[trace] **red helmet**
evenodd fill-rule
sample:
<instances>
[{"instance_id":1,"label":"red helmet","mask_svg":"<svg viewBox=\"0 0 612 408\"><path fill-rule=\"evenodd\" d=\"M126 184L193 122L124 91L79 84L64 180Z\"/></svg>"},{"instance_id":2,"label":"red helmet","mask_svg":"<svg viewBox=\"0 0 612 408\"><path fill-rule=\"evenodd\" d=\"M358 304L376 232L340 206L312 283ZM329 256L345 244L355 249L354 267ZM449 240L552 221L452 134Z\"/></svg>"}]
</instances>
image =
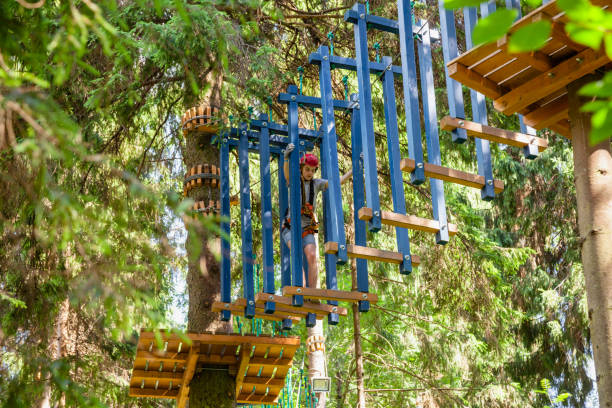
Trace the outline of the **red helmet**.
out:
<instances>
[{"instance_id":1,"label":"red helmet","mask_svg":"<svg viewBox=\"0 0 612 408\"><path fill-rule=\"evenodd\" d=\"M304 165L304 164L308 165L312 167L318 167L319 163L319 161L317 157L313 154L307 153L300 160L300 165Z\"/></svg>"}]
</instances>

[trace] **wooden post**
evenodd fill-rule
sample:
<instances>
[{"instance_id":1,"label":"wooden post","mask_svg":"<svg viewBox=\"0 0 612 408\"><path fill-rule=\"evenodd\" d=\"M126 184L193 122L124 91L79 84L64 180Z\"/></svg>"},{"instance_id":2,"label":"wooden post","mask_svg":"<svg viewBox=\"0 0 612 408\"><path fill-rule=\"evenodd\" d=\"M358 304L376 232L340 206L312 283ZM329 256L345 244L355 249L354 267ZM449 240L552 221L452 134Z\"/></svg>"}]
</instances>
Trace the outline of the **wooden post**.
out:
<instances>
[{"instance_id":1,"label":"wooden post","mask_svg":"<svg viewBox=\"0 0 612 408\"><path fill-rule=\"evenodd\" d=\"M358 395L358 408L366 408L363 365L363 354L360 335L361 334L360 323L360 312L357 303L353 303L352 307L353 313L353 321L354 343L355 351L356 371L356 375ZM355 259L353 259L351 263L351 273L353 285L353 291L356 291L356 278L357 268Z\"/></svg>"},{"instance_id":2,"label":"wooden post","mask_svg":"<svg viewBox=\"0 0 612 408\"><path fill-rule=\"evenodd\" d=\"M588 310L600 407L612 407L612 232L612 161L610 141L606 141L593 146L589 145L590 115L579 110L583 102L577 93L581 86L598 78L589 75L574 82L568 86L569 100L569 116L571 125L572 143L574 151L574 170L576 186L579 228L582 245L582 260L587 292Z\"/></svg>"}]
</instances>

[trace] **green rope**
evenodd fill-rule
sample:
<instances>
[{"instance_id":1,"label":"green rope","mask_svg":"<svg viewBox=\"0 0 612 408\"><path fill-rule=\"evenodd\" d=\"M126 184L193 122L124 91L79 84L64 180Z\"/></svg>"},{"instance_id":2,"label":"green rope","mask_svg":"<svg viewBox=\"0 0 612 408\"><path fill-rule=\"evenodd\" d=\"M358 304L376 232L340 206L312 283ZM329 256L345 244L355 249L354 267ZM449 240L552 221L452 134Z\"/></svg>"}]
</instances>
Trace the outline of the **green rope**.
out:
<instances>
[{"instance_id":1,"label":"green rope","mask_svg":"<svg viewBox=\"0 0 612 408\"><path fill-rule=\"evenodd\" d=\"M271 123L273 120L272 111L272 107L273 101L271 96L268 96L267 98L267 102L269 113L269 118L268 118Z\"/></svg>"},{"instance_id":2,"label":"green rope","mask_svg":"<svg viewBox=\"0 0 612 408\"><path fill-rule=\"evenodd\" d=\"M330 31L327 35L328 40L329 38L330 46L330 55L334 55L334 44L333 42L334 36L333 32Z\"/></svg>"},{"instance_id":3,"label":"green rope","mask_svg":"<svg viewBox=\"0 0 612 408\"><path fill-rule=\"evenodd\" d=\"M304 68L301 66L300 65L297 69L297 70L299 74L299 92L300 96L302 94L303 78Z\"/></svg>"},{"instance_id":4,"label":"green rope","mask_svg":"<svg viewBox=\"0 0 612 408\"><path fill-rule=\"evenodd\" d=\"M369 1L366 1L366 14L370 14L370 6Z\"/></svg>"},{"instance_id":5,"label":"green rope","mask_svg":"<svg viewBox=\"0 0 612 408\"><path fill-rule=\"evenodd\" d=\"M248 116L250 120L253 113L254 108L251 106L249 106L248 109Z\"/></svg>"},{"instance_id":6,"label":"green rope","mask_svg":"<svg viewBox=\"0 0 612 408\"><path fill-rule=\"evenodd\" d=\"M348 100L348 93L349 89L348 82L348 77L346 74L344 77L343 75L342 81L344 85L345 100Z\"/></svg>"},{"instance_id":7,"label":"green rope","mask_svg":"<svg viewBox=\"0 0 612 408\"><path fill-rule=\"evenodd\" d=\"M376 54L376 58L375 56L376 62L380 62L380 47L381 47L379 43L377 42L376 41L373 47L374 47Z\"/></svg>"}]
</instances>

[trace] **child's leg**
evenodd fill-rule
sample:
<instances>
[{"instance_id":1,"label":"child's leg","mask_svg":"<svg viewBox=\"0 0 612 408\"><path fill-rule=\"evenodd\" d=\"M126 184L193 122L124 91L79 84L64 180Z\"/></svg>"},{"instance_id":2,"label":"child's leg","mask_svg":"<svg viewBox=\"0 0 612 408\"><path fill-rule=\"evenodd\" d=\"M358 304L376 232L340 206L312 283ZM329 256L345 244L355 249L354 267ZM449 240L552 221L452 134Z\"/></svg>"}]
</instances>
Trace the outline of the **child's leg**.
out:
<instances>
[{"instance_id":1,"label":"child's leg","mask_svg":"<svg viewBox=\"0 0 612 408\"><path fill-rule=\"evenodd\" d=\"M313 288L317 288L318 276L318 264L317 253L315 244L309 243L304 248L304 252L308 265L308 278L307 287Z\"/></svg>"}]
</instances>

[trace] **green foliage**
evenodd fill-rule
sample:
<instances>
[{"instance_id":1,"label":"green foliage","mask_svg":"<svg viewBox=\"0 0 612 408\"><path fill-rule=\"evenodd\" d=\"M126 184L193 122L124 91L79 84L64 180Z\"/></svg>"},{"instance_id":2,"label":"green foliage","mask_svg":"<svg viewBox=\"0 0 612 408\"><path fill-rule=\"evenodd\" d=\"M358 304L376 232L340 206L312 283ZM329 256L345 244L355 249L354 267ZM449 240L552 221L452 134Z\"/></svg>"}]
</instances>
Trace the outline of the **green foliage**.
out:
<instances>
[{"instance_id":1,"label":"green foliage","mask_svg":"<svg viewBox=\"0 0 612 408\"><path fill-rule=\"evenodd\" d=\"M508 45L508 50L512 53L518 53L536 50L542 47L549 38L551 30L551 23L547 20L542 20L522 27L515 31L510 38L510 41Z\"/></svg>"},{"instance_id":2,"label":"green foliage","mask_svg":"<svg viewBox=\"0 0 612 408\"><path fill-rule=\"evenodd\" d=\"M508 30L513 23L517 16L517 10L513 9L500 9L484 18L479 20L477 25L474 27L472 35L474 46L492 42L502 37Z\"/></svg>"}]
</instances>

